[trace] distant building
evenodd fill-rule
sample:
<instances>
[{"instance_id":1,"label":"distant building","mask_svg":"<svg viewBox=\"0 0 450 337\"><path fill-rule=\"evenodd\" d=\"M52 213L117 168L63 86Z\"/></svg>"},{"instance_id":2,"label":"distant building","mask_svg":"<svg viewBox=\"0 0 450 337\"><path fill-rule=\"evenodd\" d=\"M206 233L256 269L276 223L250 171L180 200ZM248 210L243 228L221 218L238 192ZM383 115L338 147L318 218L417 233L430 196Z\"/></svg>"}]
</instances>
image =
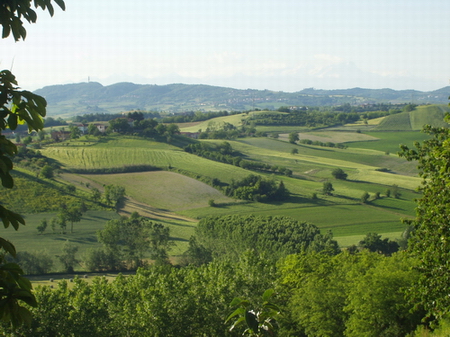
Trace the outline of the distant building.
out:
<instances>
[{"instance_id":1,"label":"distant building","mask_svg":"<svg viewBox=\"0 0 450 337\"><path fill-rule=\"evenodd\" d=\"M51 138L55 141L64 141L71 138L70 137L71 133L68 131L64 131L61 130L57 131L52 131L51 134Z\"/></svg>"},{"instance_id":2,"label":"distant building","mask_svg":"<svg viewBox=\"0 0 450 337\"><path fill-rule=\"evenodd\" d=\"M197 132L180 132L180 134L186 137L192 138L193 139L197 139L199 138L199 134L201 133Z\"/></svg>"},{"instance_id":3,"label":"distant building","mask_svg":"<svg viewBox=\"0 0 450 337\"><path fill-rule=\"evenodd\" d=\"M93 125L97 127L98 130L102 133L106 132L107 126L106 124L98 123L93 123Z\"/></svg>"}]
</instances>

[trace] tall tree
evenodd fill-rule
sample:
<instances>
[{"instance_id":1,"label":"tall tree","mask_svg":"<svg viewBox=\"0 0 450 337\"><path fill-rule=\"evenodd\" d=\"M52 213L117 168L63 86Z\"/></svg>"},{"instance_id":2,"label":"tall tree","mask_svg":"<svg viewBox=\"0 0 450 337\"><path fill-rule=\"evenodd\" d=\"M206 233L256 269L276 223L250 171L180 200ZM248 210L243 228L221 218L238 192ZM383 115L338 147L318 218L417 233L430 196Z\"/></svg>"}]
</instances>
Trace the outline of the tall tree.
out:
<instances>
[{"instance_id":1,"label":"tall tree","mask_svg":"<svg viewBox=\"0 0 450 337\"><path fill-rule=\"evenodd\" d=\"M13 167L10 157L17 153L17 147L1 133L6 129L16 130L18 124L26 123L29 131L43 129L43 118L46 113L46 102L44 98L24 90L19 90L15 77L9 70L1 70L0 76L0 177L3 187L12 188L14 183L10 173ZM10 322L14 326L31 321L30 313L28 309L21 305L22 301L32 306L36 306L36 300L31 290L31 283L21 276L22 270L15 264L6 264L3 255L0 259L0 319ZM46 10L53 16L54 10L51 0L2 0L0 4L0 23L2 27L2 38L7 38L12 33L15 42L25 38L27 33L22 18L31 23L36 23L37 15L32 6ZM11 224L16 230L20 224L25 224L24 218L0 205L0 217L6 229ZM15 247L9 242L0 237L0 247L12 255L16 256ZM53 0L64 11L65 5L63 0Z\"/></svg>"},{"instance_id":2,"label":"tall tree","mask_svg":"<svg viewBox=\"0 0 450 337\"><path fill-rule=\"evenodd\" d=\"M288 138L289 142L293 144L295 144L298 140L299 142L299 136L297 132L291 132L293 133L289 133Z\"/></svg>"},{"instance_id":3,"label":"tall tree","mask_svg":"<svg viewBox=\"0 0 450 337\"><path fill-rule=\"evenodd\" d=\"M421 261L419 268L421 275L419 282L412 287L413 301L418 304L423 304L430 318L436 317L440 318L450 312L450 291L448 286L450 282L450 270L449 266L450 256L450 138L450 129L446 127L437 128L425 125L424 132L431 135L431 139L425 141L421 144L415 143L416 150L403 146L400 155L410 161L414 160L418 161L419 176L423 178L421 187L422 197L418 200L416 210L416 218L412 223L414 227L409 244L409 251ZM448 124L450 121L450 117L448 114L445 119Z\"/></svg>"}]
</instances>

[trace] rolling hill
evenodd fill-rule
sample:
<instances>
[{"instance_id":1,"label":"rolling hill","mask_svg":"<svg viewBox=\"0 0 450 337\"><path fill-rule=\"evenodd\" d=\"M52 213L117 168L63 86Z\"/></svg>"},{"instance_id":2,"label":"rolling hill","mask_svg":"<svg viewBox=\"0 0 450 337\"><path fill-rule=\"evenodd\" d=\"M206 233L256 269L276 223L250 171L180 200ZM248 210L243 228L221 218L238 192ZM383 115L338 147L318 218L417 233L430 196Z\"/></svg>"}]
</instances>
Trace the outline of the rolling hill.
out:
<instances>
[{"instance_id":1,"label":"rolling hill","mask_svg":"<svg viewBox=\"0 0 450 337\"><path fill-rule=\"evenodd\" d=\"M107 86L94 82L62 85L55 85L36 90L35 93L45 97L49 103L48 110L49 115L61 115L70 116L88 113L115 113L137 109L158 111L175 112L193 111L248 110L253 108L268 109L276 109L281 106L325 106L338 105L346 103L355 104L380 103L384 102L399 103L411 102L418 103L448 103L449 87L430 92L424 92L411 90L373 89L367 89L357 88L341 90L327 90L305 89L301 91L292 93L249 89L243 90L205 85L172 84L168 85L142 85L130 83L118 83Z\"/></svg>"}]
</instances>

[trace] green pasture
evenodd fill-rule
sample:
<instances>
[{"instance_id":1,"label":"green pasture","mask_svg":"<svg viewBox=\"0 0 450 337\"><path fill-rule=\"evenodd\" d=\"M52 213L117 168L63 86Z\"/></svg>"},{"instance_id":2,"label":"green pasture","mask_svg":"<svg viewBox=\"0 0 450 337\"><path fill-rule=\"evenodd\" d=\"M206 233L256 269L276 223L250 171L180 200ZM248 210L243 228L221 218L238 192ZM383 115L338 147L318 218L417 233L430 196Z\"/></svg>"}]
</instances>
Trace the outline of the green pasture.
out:
<instances>
[{"instance_id":1,"label":"green pasture","mask_svg":"<svg viewBox=\"0 0 450 337\"><path fill-rule=\"evenodd\" d=\"M206 131L207 128L214 129L221 129L225 122L233 125L237 127L242 125L242 120L248 118L248 114L237 114L235 115L223 116L214 118L206 121L199 122L198 124L192 125L192 123L186 123L186 126L183 125L183 123L178 124L181 132L198 132L199 130Z\"/></svg>"},{"instance_id":2,"label":"green pasture","mask_svg":"<svg viewBox=\"0 0 450 337\"><path fill-rule=\"evenodd\" d=\"M378 132L366 132L366 134L375 137L379 139L375 141L363 142L350 142L345 144L350 148L353 149L357 148L362 149L374 150L379 151L384 153L388 152L392 154L397 154L401 150L400 147L401 145L405 145L413 149L415 141L422 142L427 139L429 139L429 135L419 131L390 132Z\"/></svg>"},{"instance_id":3,"label":"green pasture","mask_svg":"<svg viewBox=\"0 0 450 337\"><path fill-rule=\"evenodd\" d=\"M132 198L153 207L165 210L176 211L192 208L206 207L210 199L220 202L233 202L234 200L225 196L216 189L206 184L194 179L176 173L164 171L156 171L154 172L147 172L101 175L82 175L85 177L102 185L117 184L126 187L126 194Z\"/></svg>"},{"instance_id":4,"label":"green pasture","mask_svg":"<svg viewBox=\"0 0 450 337\"><path fill-rule=\"evenodd\" d=\"M404 112L388 116L381 121L374 129L380 131L418 131L422 130L423 126L427 124L438 127L443 126L448 126L448 124L443 121L445 114L450 111L448 106L444 105L426 105L422 106L418 106L415 110L408 112Z\"/></svg>"}]
</instances>

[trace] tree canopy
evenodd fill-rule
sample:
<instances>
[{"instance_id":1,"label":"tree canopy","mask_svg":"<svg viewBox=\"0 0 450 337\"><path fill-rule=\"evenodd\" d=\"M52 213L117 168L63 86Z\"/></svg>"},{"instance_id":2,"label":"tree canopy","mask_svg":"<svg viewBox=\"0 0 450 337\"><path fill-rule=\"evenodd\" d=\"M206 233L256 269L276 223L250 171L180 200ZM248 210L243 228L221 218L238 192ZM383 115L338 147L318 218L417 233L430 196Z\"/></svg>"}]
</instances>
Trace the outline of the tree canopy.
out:
<instances>
[{"instance_id":1,"label":"tree canopy","mask_svg":"<svg viewBox=\"0 0 450 337\"><path fill-rule=\"evenodd\" d=\"M420 259L419 269L421 277L418 283L412 287L413 300L417 303L423 304L428 312L428 316L440 318L450 312L450 292L448 286L450 282L450 269L448 268L450 259L450 167L450 129L446 127L437 128L425 125L424 132L431 135L431 139L425 141L421 144L415 143L416 149L410 149L403 145L401 155L408 160L418 160L419 176L423 178L421 187L422 197L417 201L416 218L413 222L414 227L409 244L409 249L412 255ZM450 122L450 116L446 115L445 121Z\"/></svg>"},{"instance_id":2,"label":"tree canopy","mask_svg":"<svg viewBox=\"0 0 450 337\"><path fill-rule=\"evenodd\" d=\"M213 217L202 219L199 223L196 229L196 236L199 243L212 252L214 256L236 256L249 249L253 249L261 253L265 253L276 259L282 256L301 252L318 251L324 251L330 254L335 254L339 252L339 248L337 242L333 240L330 232L323 235L316 226L304 222L300 222L289 217L277 216L279 217L250 215L246 216L230 215L231 216Z\"/></svg>"}]
</instances>

